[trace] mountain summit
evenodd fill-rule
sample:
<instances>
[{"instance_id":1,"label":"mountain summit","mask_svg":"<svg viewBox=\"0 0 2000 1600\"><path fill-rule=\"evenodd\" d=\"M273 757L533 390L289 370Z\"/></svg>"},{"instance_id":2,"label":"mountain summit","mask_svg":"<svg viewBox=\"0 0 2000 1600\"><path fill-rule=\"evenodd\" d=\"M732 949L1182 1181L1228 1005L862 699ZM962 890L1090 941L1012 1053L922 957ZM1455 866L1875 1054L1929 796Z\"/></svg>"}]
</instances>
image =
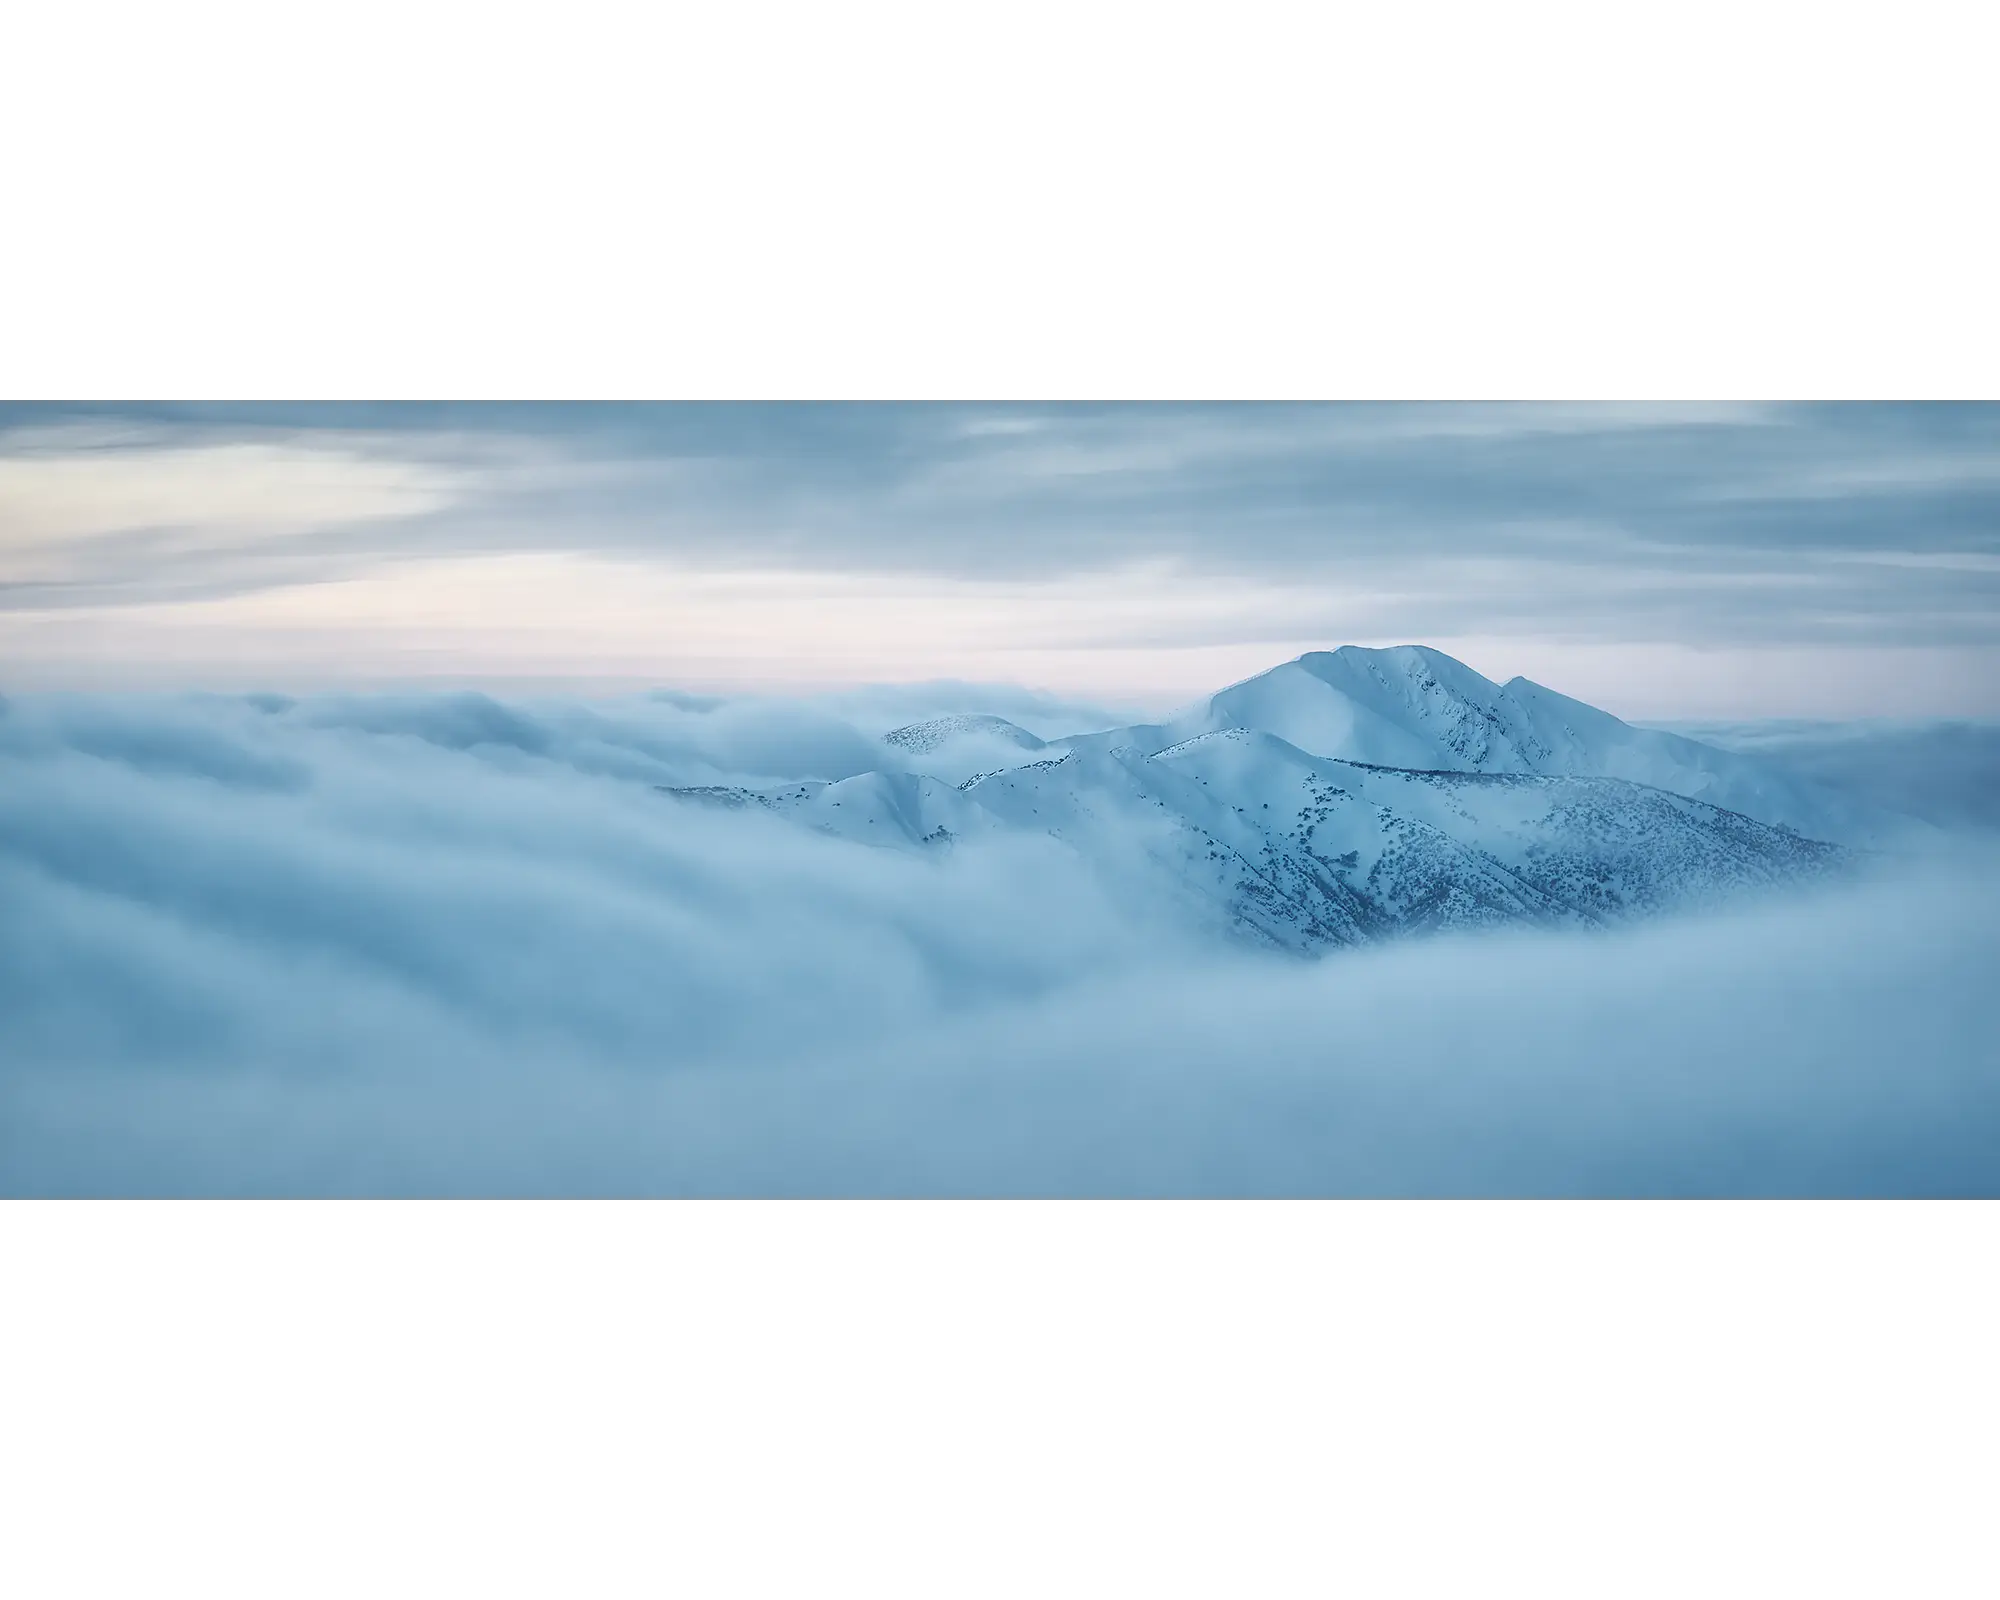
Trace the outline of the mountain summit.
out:
<instances>
[{"instance_id":1,"label":"mountain summit","mask_svg":"<svg viewBox=\"0 0 2000 1600\"><path fill-rule=\"evenodd\" d=\"M1604 711L1518 676L1500 686L1442 651L1415 645L1378 649L1351 647L1307 654L1214 695L1184 735L1238 728L1273 734L1302 750L1347 761L1425 771L1607 777L1658 787L1811 836L1851 843L1872 843L1876 824L1842 799L1755 757L1728 752L1673 734L1635 727Z\"/></svg>"}]
</instances>

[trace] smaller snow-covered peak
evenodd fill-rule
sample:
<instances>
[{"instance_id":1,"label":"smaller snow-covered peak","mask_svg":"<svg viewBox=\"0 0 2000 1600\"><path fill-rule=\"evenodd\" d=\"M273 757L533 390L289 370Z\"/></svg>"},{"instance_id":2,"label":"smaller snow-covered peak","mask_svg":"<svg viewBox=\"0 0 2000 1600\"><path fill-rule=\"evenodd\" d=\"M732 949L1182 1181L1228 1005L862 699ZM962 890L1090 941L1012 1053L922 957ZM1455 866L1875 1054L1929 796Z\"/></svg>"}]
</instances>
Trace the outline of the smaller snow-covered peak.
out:
<instances>
[{"instance_id":1,"label":"smaller snow-covered peak","mask_svg":"<svg viewBox=\"0 0 2000 1600\"><path fill-rule=\"evenodd\" d=\"M913 753L924 754L936 751L948 743L967 738L1000 741L1024 750L1040 750L1045 742L1004 717L980 713L962 713L936 717L894 729L883 736L884 742Z\"/></svg>"}]
</instances>

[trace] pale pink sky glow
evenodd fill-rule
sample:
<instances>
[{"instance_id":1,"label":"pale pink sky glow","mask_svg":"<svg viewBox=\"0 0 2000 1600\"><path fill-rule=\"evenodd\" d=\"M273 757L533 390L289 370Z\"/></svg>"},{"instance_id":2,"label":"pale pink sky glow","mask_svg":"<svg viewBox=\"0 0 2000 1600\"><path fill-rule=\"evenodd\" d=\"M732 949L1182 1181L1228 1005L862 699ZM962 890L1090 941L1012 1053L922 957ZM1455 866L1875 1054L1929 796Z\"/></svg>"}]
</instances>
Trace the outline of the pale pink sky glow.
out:
<instances>
[{"instance_id":1,"label":"pale pink sky glow","mask_svg":"<svg viewBox=\"0 0 2000 1600\"><path fill-rule=\"evenodd\" d=\"M26 406L0 417L0 682L20 687L292 687L464 683L781 692L958 678L1159 707L1197 697L1305 651L1347 644L1429 643L1500 681L1521 674L1630 717L2000 715L2000 549L1994 408L922 407L410 409L356 427L339 408L130 408L86 415Z\"/></svg>"}]
</instances>

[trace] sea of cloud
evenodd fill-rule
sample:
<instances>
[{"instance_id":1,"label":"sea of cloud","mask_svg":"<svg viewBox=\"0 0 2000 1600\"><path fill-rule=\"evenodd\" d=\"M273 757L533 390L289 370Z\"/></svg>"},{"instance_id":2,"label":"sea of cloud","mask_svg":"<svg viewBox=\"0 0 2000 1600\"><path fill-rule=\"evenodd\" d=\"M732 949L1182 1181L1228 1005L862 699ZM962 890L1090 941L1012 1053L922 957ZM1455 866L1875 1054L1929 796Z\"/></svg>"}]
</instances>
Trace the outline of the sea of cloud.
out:
<instances>
[{"instance_id":1,"label":"sea of cloud","mask_svg":"<svg viewBox=\"0 0 2000 1600\"><path fill-rule=\"evenodd\" d=\"M1307 961L1235 951L1198 934L1143 880L1089 873L1055 841L1008 837L929 856L826 839L768 817L675 804L657 786L841 776L893 763L878 733L948 697L945 689L809 703L655 695L595 703L419 693L347 697L31 696L0 702L0 1192L102 1194L1639 1194L2000 1193L1999 858L1981 838L1781 899L1594 936L1531 932L1396 945ZM997 696L986 701L1047 737L1087 725L1092 709Z\"/></svg>"},{"instance_id":2,"label":"sea of cloud","mask_svg":"<svg viewBox=\"0 0 2000 1600\"><path fill-rule=\"evenodd\" d=\"M1872 807L1909 816L1954 831L2000 832L2000 721L1963 719L1783 720L1659 724L1706 742L1779 761L1804 777L1842 790Z\"/></svg>"}]
</instances>

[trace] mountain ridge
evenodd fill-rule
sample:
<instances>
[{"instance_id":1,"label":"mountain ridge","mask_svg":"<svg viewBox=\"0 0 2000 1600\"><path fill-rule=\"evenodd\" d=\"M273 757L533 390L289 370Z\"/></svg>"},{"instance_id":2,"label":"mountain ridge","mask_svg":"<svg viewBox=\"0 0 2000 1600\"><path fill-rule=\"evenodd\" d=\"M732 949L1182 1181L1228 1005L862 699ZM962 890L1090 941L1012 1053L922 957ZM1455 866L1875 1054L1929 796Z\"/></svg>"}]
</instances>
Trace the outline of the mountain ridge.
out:
<instances>
[{"instance_id":1,"label":"mountain ridge","mask_svg":"<svg viewBox=\"0 0 2000 1600\"><path fill-rule=\"evenodd\" d=\"M942 754L969 736L990 753L997 735L1008 759L959 779L918 771L879 772L760 790L667 789L679 799L764 811L842 838L889 849L945 849L1008 833L1046 834L1074 850L1092 870L1161 890L1192 917L1240 940L1305 953L1403 934L1522 923L1591 926L1809 877L1838 867L1851 852L1788 821L1823 802L1752 760L1632 725L1521 677L1501 686L1425 646L1371 652L1349 647L1306 655L1240 682L1165 723L1139 724L1030 744L975 717L930 719L885 742L904 755ZM1748 798L1766 817L1723 804L1716 796Z\"/></svg>"}]
</instances>

